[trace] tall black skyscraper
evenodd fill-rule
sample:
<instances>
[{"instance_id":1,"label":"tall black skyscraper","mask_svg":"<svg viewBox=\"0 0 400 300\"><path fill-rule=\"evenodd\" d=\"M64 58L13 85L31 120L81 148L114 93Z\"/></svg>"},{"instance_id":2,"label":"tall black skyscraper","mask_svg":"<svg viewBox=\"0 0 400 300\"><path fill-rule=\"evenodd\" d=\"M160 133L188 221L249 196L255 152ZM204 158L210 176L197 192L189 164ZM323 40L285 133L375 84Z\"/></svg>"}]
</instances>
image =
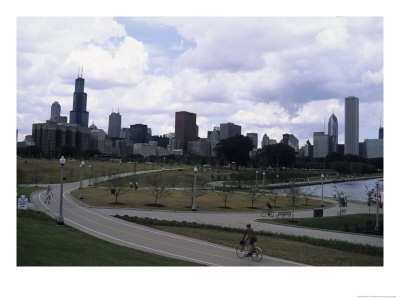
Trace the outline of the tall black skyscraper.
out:
<instances>
[{"instance_id":1,"label":"tall black skyscraper","mask_svg":"<svg viewBox=\"0 0 400 300\"><path fill-rule=\"evenodd\" d=\"M75 91L73 95L73 109L70 113L70 124L78 124L82 126L83 127L88 128L88 120L89 114L86 110L87 102L87 95L84 91L84 78L82 78L82 73L79 77L79 73L78 72L78 77L75 81Z\"/></svg>"}]
</instances>

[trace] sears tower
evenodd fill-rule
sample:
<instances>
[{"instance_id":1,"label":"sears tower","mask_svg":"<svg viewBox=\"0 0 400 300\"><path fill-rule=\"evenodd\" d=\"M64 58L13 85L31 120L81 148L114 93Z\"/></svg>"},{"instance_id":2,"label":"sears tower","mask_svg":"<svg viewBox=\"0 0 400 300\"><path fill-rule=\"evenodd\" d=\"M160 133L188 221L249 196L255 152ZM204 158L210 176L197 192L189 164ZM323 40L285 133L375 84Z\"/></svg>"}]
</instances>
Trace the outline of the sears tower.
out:
<instances>
[{"instance_id":1,"label":"sears tower","mask_svg":"<svg viewBox=\"0 0 400 300\"><path fill-rule=\"evenodd\" d=\"M83 127L88 128L88 118L89 114L86 110L87 100L87 95L84 91L84 78L82 78L82 72L80 76L78 71L78 77L75 81L75 91L73 95L73 109L70 113L70 124L78 124Z\"/></svg>"}]
</instances>

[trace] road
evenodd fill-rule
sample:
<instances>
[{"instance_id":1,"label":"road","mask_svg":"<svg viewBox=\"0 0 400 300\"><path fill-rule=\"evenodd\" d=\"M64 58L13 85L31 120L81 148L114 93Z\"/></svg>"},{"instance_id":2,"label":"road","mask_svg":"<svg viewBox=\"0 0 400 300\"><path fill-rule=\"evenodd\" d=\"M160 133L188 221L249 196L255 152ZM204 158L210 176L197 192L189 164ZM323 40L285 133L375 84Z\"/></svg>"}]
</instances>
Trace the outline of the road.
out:
<instances>
[{"instance_id":1,"label":"road","mask_svg":"<svg viewBox=\"0 0 400 300\"><path fill-rule=\"evenodd\" d=\"M68 183L64 184L63 201L63 215L65 224L102 239L124 246L144 251L174 258L181 259L211 266L303 266L301 264L271 257L264 256L261 262L256 263L249 258L240 259L236 257L235 249L218 245L203 241L164 232L117 219L97 209L87 207L74 200L70 195L71 190L79 188L79 183ZM40 191L32 194L31 198L33 203L37 209L57 218L59 213L60 185L51 185L55 199L52 199L50 204L44 204L45 195L45 191ZM84 186L89 183L84 180Z\"/></svg>"}]
</instances>

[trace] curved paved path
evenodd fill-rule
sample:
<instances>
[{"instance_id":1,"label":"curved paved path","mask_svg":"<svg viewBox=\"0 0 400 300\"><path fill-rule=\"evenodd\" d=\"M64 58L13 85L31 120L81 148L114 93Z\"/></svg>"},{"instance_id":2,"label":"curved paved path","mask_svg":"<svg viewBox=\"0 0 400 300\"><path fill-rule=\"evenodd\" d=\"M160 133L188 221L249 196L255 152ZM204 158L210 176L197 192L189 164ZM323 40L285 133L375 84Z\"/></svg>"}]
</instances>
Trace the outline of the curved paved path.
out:
<instances>
[{"instance_id":1,"label":"curved paved path","mask_svg":"<svg viewBox=\"0 0 400 300\"><path fill-rule=\"evenodd\" d=\"M99 238L121 245L165 256L191 261L202 264L214 266L301 266L301 264L271 257L264 256L261 262L255 263L249 258L240 259L236 257L235 249L218 245L157 230L135 224L111 217L107 214L98 209L89 208L74 200L70 195L70 191L79 188L79 183L68 183L64 185L63 215L65 224L69 225ZM44 190L32 194L31 198L35 208L57 218L59 211L60 185L51 185L55 199L49 204L44 204L45 194ZM84 180L84 187L89 183Z\"/></svg>"}]
</instances>

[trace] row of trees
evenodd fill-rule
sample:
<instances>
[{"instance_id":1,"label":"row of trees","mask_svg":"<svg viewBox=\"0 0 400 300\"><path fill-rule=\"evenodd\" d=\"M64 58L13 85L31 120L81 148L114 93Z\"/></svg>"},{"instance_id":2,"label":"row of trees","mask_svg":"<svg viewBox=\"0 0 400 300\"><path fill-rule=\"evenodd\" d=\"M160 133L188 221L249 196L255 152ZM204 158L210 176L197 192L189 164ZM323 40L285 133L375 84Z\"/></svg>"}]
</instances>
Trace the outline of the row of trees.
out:
<instances>
[{"instance_id":1,"label":"row of trees","mask_svg":"<svg viewBox=\"0 0 400 300\"><path fill-rule=\"evenodd\" d=\"M79 151L73 146L67 145L63 145L59 147L54 151L50 151L49 153L44 154L40 147L36 146L29 146L22 148L17 148L17 155L22 157L31 158L59 158L63 156L67 158L72 158L72 157L76 158L85 159L93 158L102 153L97 149L88 149L84 151Z\"/></svg>"}]
</instances>

